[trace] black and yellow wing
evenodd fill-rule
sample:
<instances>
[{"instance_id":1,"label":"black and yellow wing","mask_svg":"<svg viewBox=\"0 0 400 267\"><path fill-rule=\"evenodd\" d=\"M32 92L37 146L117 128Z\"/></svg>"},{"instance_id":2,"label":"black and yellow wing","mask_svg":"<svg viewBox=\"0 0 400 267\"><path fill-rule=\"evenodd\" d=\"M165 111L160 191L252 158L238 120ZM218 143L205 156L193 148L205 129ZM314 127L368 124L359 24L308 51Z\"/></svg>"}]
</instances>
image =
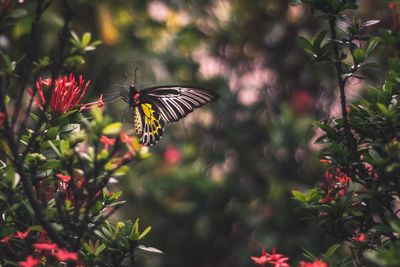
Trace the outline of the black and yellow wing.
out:
<instances>
[{"instance_id":1,"label":"black and yellow wing","mask_svg":"<svg viewBox=\"0 0 400 267\"><path fill-rule=\"evenodd\" d=\"M140 142L146 145L150 145L154 144L159 141L160 137L162 136L165 123L160 114L152 104L144 102L139 104L135 107L134 119L135 127L136 132L140 138Z\"/></svg>"},{"instance_id":2,"label":"black and yellow wing","mask_svg":"<svg viewBox=\"0 0 400 267\"><path fill-rule=\"evenodd\" d=\"M159 141L162 135L165 124L180 120L195 109L200 107L208 103L216 100L219 96L215 93L206 89L196 87L178 86L159 86L155 87L146 88L138 92L132 89L131 97L135 103L133 105L135 109L135 129L140 138L141 143L148 145L152 145ZM136 94L138 97L138 102L135 98Z\"/></svg>"}]
</instances>

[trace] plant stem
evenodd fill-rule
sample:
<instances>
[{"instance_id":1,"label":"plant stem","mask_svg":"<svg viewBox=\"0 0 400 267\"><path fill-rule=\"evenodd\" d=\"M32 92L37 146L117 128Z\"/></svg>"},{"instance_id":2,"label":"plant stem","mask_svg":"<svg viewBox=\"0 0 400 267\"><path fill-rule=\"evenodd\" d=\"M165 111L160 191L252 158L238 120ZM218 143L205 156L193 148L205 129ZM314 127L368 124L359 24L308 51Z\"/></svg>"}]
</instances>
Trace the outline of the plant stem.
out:
<instances>
[{"instance_id":1,"label":"plant stem","mask_svg":"<svg viewBox=\"0 0 400 267\"><path fill-rule=\"evenodd\" d=\"M354 137L351 132L348 121L346 106L346 95L345 93L346 79L342 77L343 73L338 45L336 41L337 40L336 27L336 17L332 16L329 22L330 27L331 37L333 41L334 54L335 58L334 65L335 65L340 95L341 110L343 121L343 125L345 133L346 138L348 143L351 147L353 151L353 155L357 151L356 144Z\"/></svg>"}]
</instances>

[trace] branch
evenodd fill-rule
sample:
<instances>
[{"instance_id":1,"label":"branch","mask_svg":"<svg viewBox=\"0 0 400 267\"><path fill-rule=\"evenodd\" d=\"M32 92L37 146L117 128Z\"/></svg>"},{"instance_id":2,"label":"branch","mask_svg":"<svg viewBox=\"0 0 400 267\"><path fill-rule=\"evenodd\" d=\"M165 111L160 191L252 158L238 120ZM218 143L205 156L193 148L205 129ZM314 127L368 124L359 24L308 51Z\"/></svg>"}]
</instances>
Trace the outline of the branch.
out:
<instances>
[{"instance_id":1,"label":"branch","mask_svg":"<svg viewBox=\"0 0 400 267\"><path fill-rule=\"evenodd\" d=\"M14 113L11 121L12 129L14 129L19 113L20 108L22 103L23 96L25 91L25 86L29 78L29 77L34 59L34 53L36 49L36 42L39 22L44 11L49 7L53 0L46 2L43 0L39 0L36 7L36 11L34 19L31 25L31 29L29 45L27 49L25 60L20 63L20 65L24 66L21 77L21 85L20 89L18 93L17 101L15 102L14 109ZM25 128L22 124L20 128ZM28 108L27 113L31 112Z\"/></svg>"}]
</instances>

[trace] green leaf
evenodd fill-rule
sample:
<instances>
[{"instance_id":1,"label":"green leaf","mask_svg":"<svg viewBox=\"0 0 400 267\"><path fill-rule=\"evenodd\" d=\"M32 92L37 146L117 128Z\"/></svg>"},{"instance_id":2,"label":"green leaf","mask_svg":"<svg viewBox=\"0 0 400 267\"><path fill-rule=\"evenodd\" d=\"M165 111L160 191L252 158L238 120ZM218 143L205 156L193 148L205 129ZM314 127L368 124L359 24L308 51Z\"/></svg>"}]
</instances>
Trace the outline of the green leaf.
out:
<instances>
[{"instance_id":1,"label":"green leaf","mask_svg":"<svg viewBox=\"0 0 400 267\"><path fill-rule=\"evenodd\" d=\"M325 261L329 261L330 259L333 255L341 246L341 244L333 244L333 245L329 247L327 251L323 254L323 258Z\"/></svg>"},{"instance_id":2,"label":"green leaf","mask_svg":"<svg viewBox=\"0 0 400 267\"><path fill-rule=\"evenodd\" d=\"M299 200L297 201L305 202L307 198L307 195L299 191L293 190L291 192L294 199Z\"/></svg>"},{"instance_id":3,"label":"green leaf","mask_svg":"<svg viewBox=\"0 0 400 267\"><path fill-rule=\"evenodd\" d=\"M384 115L388 116L390 112L386 107L386 106L380 103L377 103L377 106L381 111Z\"/></svg>"},{"instance_id":4,"label":"green leaf","mask_svg":"<svg viewBox=\"0 0 400 267\"><path fill-rule=\"evenodd\" d=\"M391 220L390 225L394 232L399 233L400 233L400 223L397 221L392 221Z\"/></svg>"},{"instance_id":5,"label":"green leaf","mask_svg":"<svg viewBox=\"0 0 400 267\"><path fill-rule=\"evenodd\" d=\"M363 62L365 60L366 56L364 51L360 48L356 48L353 52L353 55L352 53L355 62L353 62L357 65L361 62Z\"/></svg>"},{"instance_id":6,"label":"green leaf","mask_svg":"<svg viewBox=\"0 0 400 267\"><path fill-rule=\"evenodd\" d=\"M299 5L303 3L302 0L291 0L290 3L290 5Z\"/></svg>"},{"instance_id":7,"label":"green leaf","mask_svg":"<svg viewBox=\"0 0 400 267\"><path fill-rule=\"evenodd\" d=\"M95 255L98 256L106 247L107 246L103 243L100 245L99 246L95 252Z\"/></svg>"},{"instance_id":8,"label":"green leaf","mask_svg":"<svg viewBox=\"0 0 400 267\"><path fill-rule=\"evenodd\" d=\"M372 158L374 160L378 162L384 161L383 160L381 156L377 151L371 148L368 151L368 153Z\"/></svg>"},{"instance_id":9,"label":"green leaf","mask_svg":"<svg viewBox=\"0 0 400 267\"><path fill-rule=\"evenodd\" d=\"M72 124L68 124L64 126L60 129L60 133L61 132L67 133L65 132L75 133L80 131L80 124L74 123L70 123Z\"/></svg>"},{"instance_id":10,"label":"green leaf","mask_svg":"<svg viewBox=\"0 0 400 267\"><path fill-rule=\"evenodd\" d=\"M103 129L102 133L106 135L115 135L120 133L121 132L122 124L121 122L116 122L108 125Z\"/></svg>"},{"instance_id":11,"label":"green leaf","mask_svg":"<svg viewBox=\"0 0 400 267\"><path fill-rule=\"evenodd\" d=\"M29 12L25 9L21 8L18 8L14 10L7 16L10 18L14 19L18 19L27 15L28 13Z\"/></svg>"},{"instance_id":12,"label":"green leaf","mask_svg":"<svg viewBox=\"0 0 400 267\"><path fill-rule=\"evenodd\" d=\"M139 235L138 240L140 240L141 239L149 233L151 229L151 226L149 226Z\"/></svg>"},{"instance_id":13,"label":"green leaf","mask_svg":"<svg viewBox=\"0 0 400 267\"><path fill-rule=\"evenodd\" d=\"M98 123L103 121L103 117L102 110L100 108L96 107L96 108L91 109L91 114L93 117L95 121L96 122Z\"/></svg>"},{"instance_id":14,"label":"green leaf","mask_svg":"<svg viewBox=\"0 0 400 267\"><path fill-rule=\"evenodd\" d=\"M47 160L47 161L39 167L43 170L50 170L59 168L61 166L61 162L58 160Z\"/></svg>"},{"instance_id":15,"label":"green leaf","mask_svg":"<svg viewBox=\"0 0 400 267\"><path fill-rule=\"evenodd\" d=\"M297 44L306 52L314 56L315 56L315 52L313 51L313 47L310 41L304 37L300 36L299 35L296 39Z\"/></svg>"},{"instance_id":16,"label":"green leaf","mask_svg":"<svg viewBox=\"0 0 400 267\"><path fill-rule=\"evenodd\" d=\"M315 39L313 43L313 49L314 51L318 51L320 49L322 41L323 41L327 33L327 31L323 31L319 33Z\"/></svg>"},{"instance_id":17,"label":"green leaf","mask_svg":"<svg viewBox=\"0 0 400 267\"><path fill-rule=\"evenodd\" d=\"M82 47L86 47L90 42L91 38L91 34L90 32L86 32L82 37L82 41L81 43Z\"/></svg>"},{"instance_id":18,"label":"green leaf","mask_svg":"<svg viewBox=\"0 0 400 267\"><path fill-rule=\"evenodd\" d=\"M7 166L6 171L6 175L13 189L17 186L20 180L20 178L19 174L16 173L12 165L11 164Z\"/></svg>"},{"instance_id":19,"label":"green leaf","mask_svg":"<svg viewBox=\"0 0 400 267\"><path fill-rule=\"evenodd\" d=\"M109 201L116 200L122 195L122 191L120 191L113 193L108 199Z\"/></svg>"},{"instance_id":20,"label":"green leaf","mask_svg":"<svg viewBox=\"0 0 400 267\"><path fill-rule=\"evenodd\" d=\"M71 156L73 152L72 151L70 147L70 144L68 140L61 140L60 143L60 151L63 156Z\"/></svg>"},{"instance_id":21,"label":"green leaf","mask_svg":"<svg viewBox=\"0 0 400 267\"><path fill-rule=\"evenodd\" d=\"M123 166L122 166L115 171L114 176L120 176L124 175L129 171L129 167L125 165Z\"/></svg>"},{"instance_id":22,"label":"green leaf","mask_svg":"<svg viewBox=\"0 0 400 267\"><path fill-rule=\"evenodd\" d=\"M56 139L58 134L58 127L52 127L48 129L47 132L47 137L50 139Z\"/></svg>"},{"instance_id":23,"label":"green leaf","mask_svg":"<svg viewBox=\"0 0 400 267\"><path fill-rule=\"evenodd\" d=\"M55 146L53 142L49 140L48 143L53 150L57 155L57 156L61 156L61 154L57 147Z\"/></svg>"},{"instance_id":24,"label":"green leaf","mask_svg":"<svg viewBox=\"0 0 400 267\"><path fill-rule=\"evenodd\" d=\"M79 42L80 40L77 34L73 31L71 31L71 35L74 40Z\"/></svg>"},{"instance_id":25,"label":"green leaf","mask_svg":"<svg viewBox=\"0 0 400 267\"><path fill-rule=\"evenodd\" d=\"M377 46L380 42L381 39L379 37L376 37L372 38L369 42L367 47L365 51L366 56L370 56L369 55Z\"/></svg>"}]
</instances>

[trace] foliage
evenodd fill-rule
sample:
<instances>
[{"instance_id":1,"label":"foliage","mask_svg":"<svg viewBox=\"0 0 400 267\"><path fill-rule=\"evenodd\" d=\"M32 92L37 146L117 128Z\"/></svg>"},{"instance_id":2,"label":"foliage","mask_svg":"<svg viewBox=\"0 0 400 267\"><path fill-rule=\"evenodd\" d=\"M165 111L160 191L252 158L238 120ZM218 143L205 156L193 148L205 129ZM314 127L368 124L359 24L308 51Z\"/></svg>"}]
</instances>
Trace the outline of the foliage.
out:
<instances>
[{"instance_id":1,"label":"foliage","mask_svg":"<svg viewBox=\"0 0 400 267\"><path fill-rule=\"evenodd\" d=\"M132 137L122 130L120 122L113 122L109 116L105 116L100 108L104 105L101 94L96 102L82 103L90 83L81 76L76 77L73 71L83 63L87 52L95 50L100 41L91 41L91 33L86 33L80 38L70 30L71 10L68 1L63 1L64 11L64 22L59 33L59 39L53 50L57 52L52 55L41 56L37 46L39 27L42 17L53 1L39 1L20 8L17 3L2 2L2 28L17 24L18 20L33 13L29 42L21 54L1 52L2 62L0 69L1 78L0 99L1 120L0 125L0 175L1 179L0 188L0 265L37 266L85 265L118 266L125 262L133 264L138 247L146 249L138 244L151 228L139 230L139 221L114 221L109 218L125 201L120 201L121 191L113 192L109 190L109 183L128 171L127 163L136 162L148 156L147 148L140 145L136 137ZM155 248L146 251L158 252Z\"/></svg>"},{"instance_id":2,"label":"foliage","mask_svg":"<svg viewBox=\"0 0 400 267\"><path fill-rule=\"evenodd\" d=\"M314 61L329 61L335 66L340 93L342 116L319 122L317 126L325 133L316 140L324 146L320 153L321 162L325 165L326 170L323 184L304 193L293 191L294 198L300 202L304 212L317 220L326 231L337 238L352 251L352 261L355 266L363 266L370 264L370 260L381 266L396 266L395 253L391 252L398 243L397 214L398 192L397 188L399 168L398 132L400 128L398 101L399 89L399 65L393 61L383 86L369 88L365 96L347 106L345 90L347 81L353 78L364 79L360 71L368 65L368 58L381 40L390 45L387 38L369 37L363 33L364 28L377 24L379 21L361 22L341 13L348 9L353 9L352 1L329 1L319 2L307 1L314 9L323 12L330 26L330 39L325 39L327 32L321 32L313 42L299 36L298 42L306 52L312 55ZM343 263L330 262L330 266L342 266ZM335 26L338 22L341 34L339 35ZM395 33L391 33L393 38L397 38Z\"/></svg>"}]
</instances>

